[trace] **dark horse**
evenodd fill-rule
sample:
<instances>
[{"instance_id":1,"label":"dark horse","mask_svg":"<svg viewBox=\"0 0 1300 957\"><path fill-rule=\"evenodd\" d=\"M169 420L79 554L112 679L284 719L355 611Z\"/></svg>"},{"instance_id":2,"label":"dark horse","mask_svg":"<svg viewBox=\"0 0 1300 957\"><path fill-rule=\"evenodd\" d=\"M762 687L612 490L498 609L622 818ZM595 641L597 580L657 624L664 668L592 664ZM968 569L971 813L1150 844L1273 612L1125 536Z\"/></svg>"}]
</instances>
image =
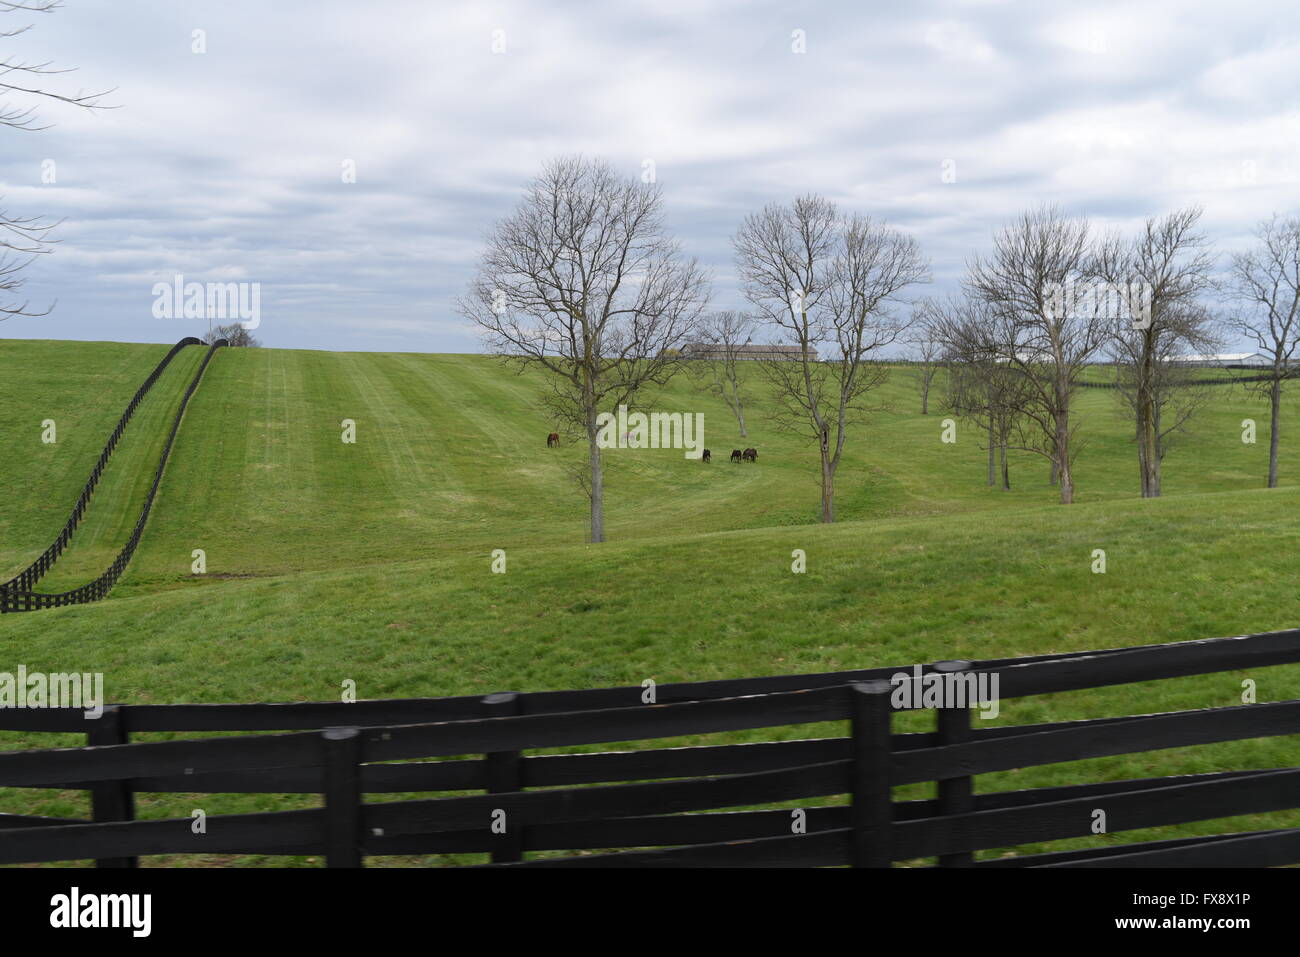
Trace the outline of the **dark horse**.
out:
<instances>
[{"instance_id":1,"label":"dark horse","mask_svg":"<svg viewBox=\"0 0 1300 957\"><path fill-rule=\"evenodd\" d=\"M551 432L547 438L547 447L554 447L559 445L560 437L558 433Z\"/></svg>"},{"instance_id":2,"label":"dark horse","mask_svg":"<svg viewBox=\"0 0 1300 957\"><path fill-rule=\"evenodd\" d=\"M756 462L757 456L757 451L753 448L748 448L742 452L742 459L746 461Z\"/></svg>"},{"instance_id":3,"label":"dark horse","mask_svg":"<svg viewBox=\"0 0 1300 957\"><path fill-rule=\"evenodd\" d=\"M707 463L711 461L711 450L704 448L702 455L702 461Z\"/></svg>"},{"instance_id":4,"label":"dark horse","mask_svg":"<svg viewBox=\"0 0 1300 957\"><path fill-rule=\"evenodd\" d=\"M730 460L734 462L742 461L743 455L742 450L736 449L731 452Z\"/></svg>"}]
</instances>

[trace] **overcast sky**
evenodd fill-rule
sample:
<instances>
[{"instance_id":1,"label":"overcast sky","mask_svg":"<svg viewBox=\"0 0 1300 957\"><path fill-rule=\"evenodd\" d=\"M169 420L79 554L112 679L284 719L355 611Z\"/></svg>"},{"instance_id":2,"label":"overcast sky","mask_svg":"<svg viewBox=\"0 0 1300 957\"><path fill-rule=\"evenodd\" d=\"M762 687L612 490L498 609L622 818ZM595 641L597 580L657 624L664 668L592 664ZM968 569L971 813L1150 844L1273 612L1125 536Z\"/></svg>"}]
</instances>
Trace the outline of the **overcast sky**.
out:
<instances>
[{"instance_id":1,"label":"overcast sky","mask_svg":"<svg viewBox=\"0 0 1300 957\"><path fill-rule=\"evenodd\" d=\"M51 317L0 322L0 337L169 341L206 329L206 321L154 318L152 285L182 273L187 280L260 282L263 343L280 347L437 352L480 351L477 336L455 312L486 229L515 205L522 187L548 158L573 151L605 158L633 177L652 159L670 223L688 252L712 267L717 305L740 306L729 240L745 213L813 190L916 235L933 264L936 292L951 287L1000 222L1045 200L1119 230L1184 204L1200 203L1221 255L1245 244L1255 222L1275 211L1300 214L1300 11L1294 1L1139 3L745 3L728 0L652 0L634 3L338 2L332 0L70 0L52 15L0 14L0 28L34 22L34 30L0 44L0 54L78 68L51 83L63 93L113 87L114 110L92 114L56 104L41 105L42 133L0 129L0 204L11 213L63 218L57 249L31 266L25 293L37 306L58 299ZM344 161L355 163L356 183L343 182ZM199 29L207 52L192 52Z\"/></svg>"}]
</instances>

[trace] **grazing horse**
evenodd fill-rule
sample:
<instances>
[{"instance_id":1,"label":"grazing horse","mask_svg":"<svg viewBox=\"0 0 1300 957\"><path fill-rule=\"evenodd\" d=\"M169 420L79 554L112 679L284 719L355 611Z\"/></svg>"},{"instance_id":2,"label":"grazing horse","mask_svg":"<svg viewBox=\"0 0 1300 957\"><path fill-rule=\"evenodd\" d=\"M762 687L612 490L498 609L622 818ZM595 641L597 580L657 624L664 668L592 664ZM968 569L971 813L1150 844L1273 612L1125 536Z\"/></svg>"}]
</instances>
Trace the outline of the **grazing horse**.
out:
<instances>
[{"instance_id":1,"label":"grazing horse","mask_svg":"<svg viewBox=\"0 0 1300 957\"><path fill-rule=\"evenodd\" d=\"M702 455L702 461L707 463L711 461L711 450L704 448Z\"/></svg>"},{"instance_id":2,"label":"grazing horse","mask_svg":"<svg viewBox=\"0 0 1300 957\"><path fill-rule=\"evenodd\" d=\"M742 459L746 461L756 462L757 456L757 452L755 448L748 448L742 452Z\"/></svg>"},{"instance_id":3,"label":"grazing horse","mask_svg":"<svg viewBox=\"0 0 1300 957\"><path fill-rule=\"evenodd\" d=\"M742 460L743 454L741 450L736 449L731 452L730 460L733 462L737 462Z\"/></svg>"},{"instance_id":4,"label":"grazing horse","mask_svg":"<svg viewBox=\"0 0 1300 957\"><path fill-rule=\"evenodd\" d=\"M547 448L558 446L560 441L560 437L558 433L551 432L547 438Z\"/></svg>"}]
</instances>

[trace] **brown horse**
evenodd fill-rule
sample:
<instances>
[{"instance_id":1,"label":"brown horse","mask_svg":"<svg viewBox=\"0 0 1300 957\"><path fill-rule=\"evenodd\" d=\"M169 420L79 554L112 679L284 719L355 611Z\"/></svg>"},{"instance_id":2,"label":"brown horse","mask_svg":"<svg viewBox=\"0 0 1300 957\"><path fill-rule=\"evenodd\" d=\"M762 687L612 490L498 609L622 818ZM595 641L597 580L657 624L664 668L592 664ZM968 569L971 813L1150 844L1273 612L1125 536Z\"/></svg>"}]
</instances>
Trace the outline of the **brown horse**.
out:
<instances>
[{"instance_id":1,"label":"brown horse","mask_svg":"<svg viewBox=\"0 0 1300 957\"><path fill-rule=\"evenodd\" d=\"M742 452L742 460L747 461L756 462L757 456L757 451L753 448L748 448Z\"/></svg>"},{"instance_id":2,"label":"brown horse","mask_svg":"<svg viewBox=\"0 0 1300 957\"><path fill-rule=\"evenodd\" d=\"M560 441L560 437L558 433L551 432L547 438L547 448L558 446Z\"/></svg>"},{"instance_id":3,"label":"brown horse","mask_svg":"<svg viewBox=\"0 0 1300 957\"><path fill-rule=\"evenodd\" d=\"M734 463L742 460L743 454L741 450L736 449L731 452L730 460Z\"/></svg>"},{"instance_id":4,"label":"brown horse","mask_svg":"<svg viewBox=\"0 0 1300 957\"><path fill-rule=\"evenodd\" d=\"M707 463L711 461L711 450L704 448L702 455L702 461Z\"/></svg>"}]
</instances>

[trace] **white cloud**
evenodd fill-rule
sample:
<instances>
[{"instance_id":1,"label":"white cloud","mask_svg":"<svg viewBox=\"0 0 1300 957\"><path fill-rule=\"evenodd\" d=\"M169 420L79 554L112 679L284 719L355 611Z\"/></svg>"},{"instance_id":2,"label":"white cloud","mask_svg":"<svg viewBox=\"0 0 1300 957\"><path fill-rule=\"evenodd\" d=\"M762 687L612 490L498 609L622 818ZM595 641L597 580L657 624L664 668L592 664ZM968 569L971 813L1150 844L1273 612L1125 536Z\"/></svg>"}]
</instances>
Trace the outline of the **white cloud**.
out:
<instances>
[{"instance_id":1,"label":"white cloud","mask_svg":"<svg viewBox=\"0 0 1300 957\"><path fill-rule=\"evenodd\" d=\"M979 33L967 24L951 20L930 24L925 30L924 37L926 45L945 55L960 59L966 59L981 63L988 63L996 58L995 50Z\"/></svg>"}]
</instances>

